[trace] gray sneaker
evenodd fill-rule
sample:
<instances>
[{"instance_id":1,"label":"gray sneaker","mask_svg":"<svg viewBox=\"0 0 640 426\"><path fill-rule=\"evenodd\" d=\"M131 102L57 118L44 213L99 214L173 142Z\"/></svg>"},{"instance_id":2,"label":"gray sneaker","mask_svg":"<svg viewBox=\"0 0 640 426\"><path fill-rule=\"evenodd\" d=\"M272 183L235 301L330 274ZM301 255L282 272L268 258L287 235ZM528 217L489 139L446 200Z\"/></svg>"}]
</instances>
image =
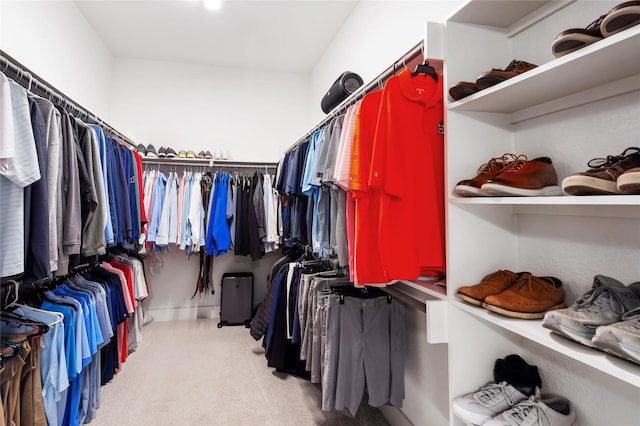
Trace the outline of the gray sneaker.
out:
<instances>
[{"instance_id":1,"label":"gray sneaker","mask_svg":"<svg viewBox=\"0 0 640 426\"><path fill-rule=\"evenodd\" d=\"M622 321L606 326L599 327L596 332L592 342L595 347L617 356L627 359L636 363L640 364L640 307L628 312L622 317Z\"/></svg>"},{"instance_id":2,"label":"gray sneaker","mask_svg":"<svg viewBox=\"0 0 640 426\"><path fill-rule=\"evenodd\" d=\"M597 274L594 278L593 287L571 306L568 308L547 312L544 317L542 326L587 346L593 347L592 339L598 327L612 324L620 321L624 314L640 306L640 283L634 283L628 287L613 278Z\"/></svg>"},{"instance_id":3,"label":"gray sneaker","mask_svg":"<svg viewBox=\"0 0 640 426\"><path fill-rule=\"evenodd\" d=\"M477 391L457 397L452 402L453 410L456 416L465 421L477 425L482 425L486 421L515 405L519 402L527 399L529 396L521 392L516 388L506 382L499 383L490 383L484 386ZM535 389L536 395L540 394L537 386Z\"/></svg>"},{"instance_id":4,"label":"gray sneaker","mask_svg":"<svg viewBox=\"0 0 640 426\"><path fill-rule=\"evenodd\" d=\"M565 398L557 396L546 397L541 399L532 396L484 423L482 426L573 426L576 422L576 415L574 410L570 401Z\"/></svg>"}]
</instances>

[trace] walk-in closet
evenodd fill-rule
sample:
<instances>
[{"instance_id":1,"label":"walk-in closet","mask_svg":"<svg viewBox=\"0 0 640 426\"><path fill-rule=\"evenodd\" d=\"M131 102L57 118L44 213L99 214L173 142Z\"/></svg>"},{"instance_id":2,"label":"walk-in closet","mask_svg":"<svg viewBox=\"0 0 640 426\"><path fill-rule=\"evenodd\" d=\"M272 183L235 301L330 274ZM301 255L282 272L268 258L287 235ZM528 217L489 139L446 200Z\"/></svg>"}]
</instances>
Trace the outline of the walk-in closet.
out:
<instances>
[{"instance_id":1,"label":"walk-in closet","mask_svg":"<svg viewBox=\"0 0 640 426\"><path fill-rule=\"evenodd\" d=\"M64 0L0 1L0 426L155 425L632 426L640 419L640 215L640 123L640 1L543 0L168 0L156 1Z\"/></svg>"}]
</instances>

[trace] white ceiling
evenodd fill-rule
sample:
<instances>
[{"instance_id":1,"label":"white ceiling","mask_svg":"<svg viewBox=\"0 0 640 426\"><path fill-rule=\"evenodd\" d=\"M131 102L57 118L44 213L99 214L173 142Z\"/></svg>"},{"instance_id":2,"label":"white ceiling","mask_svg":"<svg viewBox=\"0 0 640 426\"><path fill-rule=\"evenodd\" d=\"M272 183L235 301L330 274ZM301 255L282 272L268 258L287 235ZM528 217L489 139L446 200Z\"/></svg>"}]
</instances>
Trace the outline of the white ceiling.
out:
<instances>
[{"instance_id":1,"label":"white ceiling","mask_svg":"<svg viewBox=\"0 0 640 426\"><path fill-rule=\"evenodd\" d=\"M144 1L100 0L76 0L79 9L116 57L151 59L241 67L299 72L310 72L359 0L279 0L225 0L220 11L212 11L205 9L201 0Z\"/></svg>"}]
</instances>

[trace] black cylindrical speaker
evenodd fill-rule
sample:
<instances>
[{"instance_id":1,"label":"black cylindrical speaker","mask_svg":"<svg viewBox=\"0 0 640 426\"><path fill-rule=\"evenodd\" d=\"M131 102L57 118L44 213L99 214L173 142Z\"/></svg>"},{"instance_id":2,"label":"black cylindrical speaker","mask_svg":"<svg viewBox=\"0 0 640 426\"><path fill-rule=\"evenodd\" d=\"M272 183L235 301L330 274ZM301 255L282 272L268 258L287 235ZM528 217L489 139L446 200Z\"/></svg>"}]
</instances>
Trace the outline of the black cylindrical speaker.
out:
<instances>
[{"instance_id":1,"label":"black cylindrical speaker","mask_svg":"<svg viewBox=\"0 0 640 426\"><path fill-rule=\"evenodd\" d=\"M341 102L363 85L363 80L358 74L348 71L339 76L336 80L321 101L321 107L324 113L328 113Z\"/></svg>"}]
</instances>

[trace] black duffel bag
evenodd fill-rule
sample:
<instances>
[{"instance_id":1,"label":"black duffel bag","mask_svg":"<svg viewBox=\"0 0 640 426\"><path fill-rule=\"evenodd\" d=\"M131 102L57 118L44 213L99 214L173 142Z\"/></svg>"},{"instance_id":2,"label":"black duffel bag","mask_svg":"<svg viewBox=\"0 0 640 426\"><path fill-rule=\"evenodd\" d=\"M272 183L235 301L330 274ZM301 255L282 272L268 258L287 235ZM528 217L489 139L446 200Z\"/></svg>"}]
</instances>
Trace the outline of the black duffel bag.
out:
<instances>
[{"instance_id":1,"label":"black duffel bag","mask_svg":"<svg viewBox=\"0 0 640 426\"><path fill-rule=\"evenodd\" d=\"M348 71L339 76L336 80L321 101L321 107L324 113L328 113L350 95L363 85L363 80L358 74Z\"/></svg>"}]
</instances>

